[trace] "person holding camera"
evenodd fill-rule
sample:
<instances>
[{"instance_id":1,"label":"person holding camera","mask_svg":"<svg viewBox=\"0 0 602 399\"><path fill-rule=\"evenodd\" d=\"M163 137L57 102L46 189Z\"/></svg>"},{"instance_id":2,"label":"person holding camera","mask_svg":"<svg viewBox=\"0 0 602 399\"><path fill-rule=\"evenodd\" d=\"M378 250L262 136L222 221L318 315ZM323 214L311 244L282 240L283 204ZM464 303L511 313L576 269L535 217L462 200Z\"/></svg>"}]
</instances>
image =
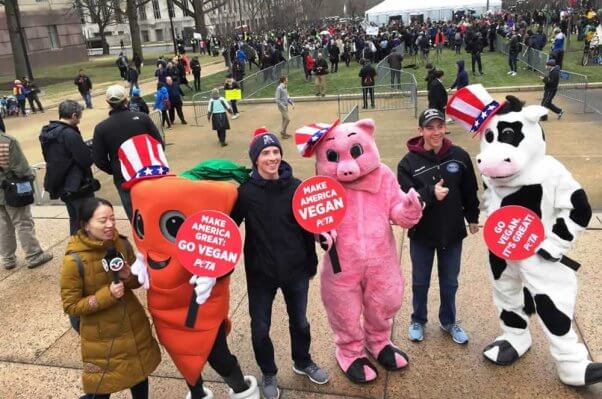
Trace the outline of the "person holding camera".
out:
<instances>
[{"instance_id":1,"label":"person holding camera","mask_svg":"<svg viewBox=\"0 0 602 399\"><path fill-rule=\"evenodd\" d=\"M133 399L148 399L148 377L156 368L161 361L160 349L152 334L149 321L143 308L133 291L141 286L136 276L131 273L130 266L136 259L132 246L125 237L118 233L112 204L104 199L91 197L83 200L79 212L79 230L71 238L67 246L60 274L61 299L64 311L70 316L79 316L79 328L83 366L82 379L85 395L79 399L108 399L110 394L130 388Z\"/></svg>"},{"instance_id":2,"label":"person holding camera","mask_svg":"<svg viewBox=\"0 0 602 399\"><path fill-rule=\"evenodd\" d=\"M42 265L54 258L51 253L43 251L35 235L34 222L32 217L30 204L34 201L31 169L25 156L17 140L13 137L6 134L3 122L0 126L0 188L0 232L0 262L6 270L14 269L16 265L16 251L17 247L16 236L18 237L26 259L28 268L34 268Z\"/></svg>"},{"instance_id":3,"label":"person holding camera","mask_svg":"<svg viewBox=\"0 0 602 399\"><path fill-rule=\"evenodd\" d=\"M70 221L70 235L74 235L77 230L78 209L85 199L94 196L94 192L100 188L100 184L93 177L91 167L93 163L91 148L85 144L78 126L82 118L83 108L78 102L71 100L65 100L59 104L59 121L51 121L42 128L39 138L41 144L43 156L46 163L46 174L44 180L44 190L49 193L51 199L60 198L66 205Z\"/></svg>"}]
</instances>

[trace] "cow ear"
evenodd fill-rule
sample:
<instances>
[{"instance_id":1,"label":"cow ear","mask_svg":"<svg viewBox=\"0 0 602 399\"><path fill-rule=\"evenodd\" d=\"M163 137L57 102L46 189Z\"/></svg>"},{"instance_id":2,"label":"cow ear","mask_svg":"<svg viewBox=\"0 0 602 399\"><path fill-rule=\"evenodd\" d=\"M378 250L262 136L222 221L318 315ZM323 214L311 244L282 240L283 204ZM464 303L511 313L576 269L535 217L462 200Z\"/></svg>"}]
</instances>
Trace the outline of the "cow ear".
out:
<instances>
[{"instance_id":1,"label":"cow ear","mask_svg":"<svg viewBox=\"0 0 602 399\"><path fill-rule=\"evenodd\" d=\"M548 114L548 109L542 106L536 105L531 105L523 108L522 112L527 120L532 123L538 123L541 118L542 117Z\"/></svg>"},{"instance_id":2,"label":"cow ear","mask_svg":"<svg viewBox=\"0 0 602 399\"><path fill-rule=\"evenodd\" d=\"M374 136L375 125L374 121L371 119L361 119L355 123L355 127L356 126L366 131L370 136Z\"/></svg>"}]
</instances>

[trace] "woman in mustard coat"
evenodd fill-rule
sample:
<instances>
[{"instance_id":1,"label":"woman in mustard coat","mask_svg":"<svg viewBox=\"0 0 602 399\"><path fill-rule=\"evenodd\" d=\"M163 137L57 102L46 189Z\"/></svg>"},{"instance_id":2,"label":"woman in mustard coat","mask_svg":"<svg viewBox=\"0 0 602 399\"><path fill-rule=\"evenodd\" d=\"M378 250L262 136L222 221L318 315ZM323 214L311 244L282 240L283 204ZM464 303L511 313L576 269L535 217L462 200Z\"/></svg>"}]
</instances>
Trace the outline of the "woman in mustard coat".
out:
<instances>
[{"instance_id":1,"label":"woman in mustard coat","mask_svg":"<svg viewBox=\"0 0 602 399\"><path fill-rule=\"evenodd\" d=\"M116 229L112 205L108 201L98 198L89 198L83 203L79 213L80 227L76 235L72 236L66 250L60 277L61 295L64 311L71 316L80 316L80 328L83 369L82 381L86 398L109 398L109 394L130 388L134 399L148 399L148 377L160 363L160 351L143 308L132 290L140 286L135 276L131 274L129 265L135 261L135 255L125 237L119 235ZM112 272L104 269L102 260L112 246L123 255L126 264L118 274L120 280L117 284L112 281ZM83 264L83 277L72 254L76 252Z\"/></svg>"}]
</instances>

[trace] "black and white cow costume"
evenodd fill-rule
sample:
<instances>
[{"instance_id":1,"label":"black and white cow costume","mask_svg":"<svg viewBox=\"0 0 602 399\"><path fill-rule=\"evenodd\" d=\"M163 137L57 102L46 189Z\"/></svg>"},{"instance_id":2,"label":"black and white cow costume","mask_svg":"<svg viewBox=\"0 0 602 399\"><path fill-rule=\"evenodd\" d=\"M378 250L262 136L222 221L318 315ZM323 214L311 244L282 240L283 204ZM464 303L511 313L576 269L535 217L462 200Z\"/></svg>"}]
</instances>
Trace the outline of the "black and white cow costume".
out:
<instances>
[{"instance_id":1,"label":"black and white cow costume","mask_svg":"<svg viewBox=\"0 0 602 399\"><path fill-rule=\"evenodd\" d=\"M522 261L506 261L489 252L489 259L495 304L498 309L502 334L482 351L486 358L499 365L508 365L516 361L530 348L532 341L528 326L530 315L536 313L548 339L551 353L556 363L560 380L565 384L580 386L602 381L602 364L589 361L586 347L580 343L572 325L577 294L577 271L579 264L564 256L578 235L587 226L592 214L585 192L567 169L553 157L546 155L545 137L539 121L549 110L540 106L527 106L514 96L507 96L505 103L497 104L480 84L466 87L470 93L457 93L449 101L447 111L450 116L475 133L480 133L480 152L476 158L485 188L483 204L488 215L505 205L519 205L532 210L541 218L545 231L545 239L532 256ZM469 122L470 100L476 96L485 98L481 112Z\"/></svg>"}]
</instances>

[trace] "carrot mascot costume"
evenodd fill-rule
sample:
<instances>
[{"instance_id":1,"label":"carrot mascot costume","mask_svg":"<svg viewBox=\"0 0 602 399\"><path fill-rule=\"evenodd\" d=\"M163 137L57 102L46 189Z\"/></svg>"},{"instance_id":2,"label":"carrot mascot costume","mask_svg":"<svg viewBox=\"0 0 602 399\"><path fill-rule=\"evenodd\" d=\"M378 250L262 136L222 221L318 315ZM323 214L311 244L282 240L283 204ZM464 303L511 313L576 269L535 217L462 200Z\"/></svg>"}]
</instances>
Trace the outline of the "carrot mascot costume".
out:
<instances>
[{"instance_id":1,"label":"carrot mascot costume","mask_svg":"<svg viewBox=\"0 0 602 399\"><path fill-rule=\"evenodd\" d=\"M169 174L169 168L161 143L150 136L142 134L134 137L122 144L118 153L125 179L124 188L130 188L134 214L132 221L135 241L139 252L132 271L148 291L148 308L152 316L158 338L187 382L190 392L187 397L191 399L213 399L213 393L203 386L202 372L207 360L230 387L230 399L260 399L256 379L252 376L243 376L235 356L231 354L227 346L226 337L231 327L228 317L230 276L215 278L194 276L178 262L175 240L179 228L187 217L201 210L214 210L229 214L236 200L237 190L232 183L211 181L193 181Z\"/></svg>"}]
</instances>

